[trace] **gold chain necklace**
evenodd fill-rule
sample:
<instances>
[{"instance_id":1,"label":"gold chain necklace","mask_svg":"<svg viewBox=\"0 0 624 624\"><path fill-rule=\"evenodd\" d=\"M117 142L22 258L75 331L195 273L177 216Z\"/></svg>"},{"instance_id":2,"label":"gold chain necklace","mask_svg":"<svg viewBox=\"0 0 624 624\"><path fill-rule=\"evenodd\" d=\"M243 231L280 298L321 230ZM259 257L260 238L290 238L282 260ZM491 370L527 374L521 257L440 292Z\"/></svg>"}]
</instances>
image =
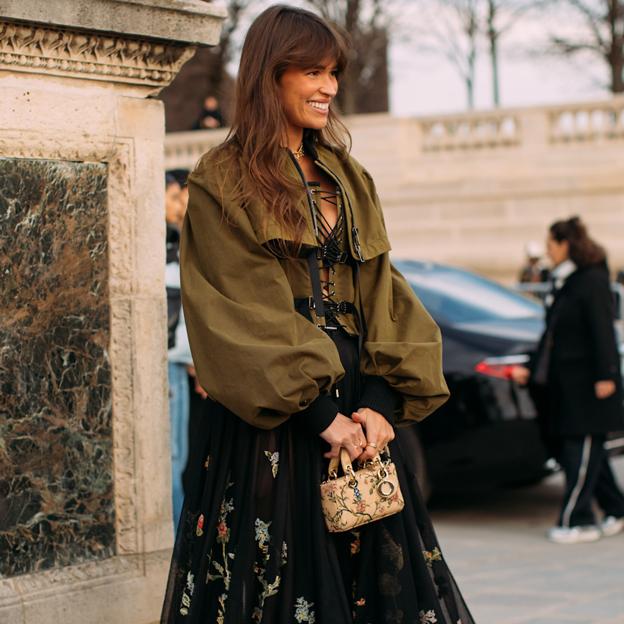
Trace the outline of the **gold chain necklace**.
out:
<instances>
[{"instance_id":1,"label":"gold chain necklace","mask_svg":"<svg viewBox=\"0 0 624 624\"><path fill-rule=\"evenodd\" d=\"M299 161L305 154L304 150L303 141L297 150L292 152L296 160Z\"/></svg>"}]
</instances>

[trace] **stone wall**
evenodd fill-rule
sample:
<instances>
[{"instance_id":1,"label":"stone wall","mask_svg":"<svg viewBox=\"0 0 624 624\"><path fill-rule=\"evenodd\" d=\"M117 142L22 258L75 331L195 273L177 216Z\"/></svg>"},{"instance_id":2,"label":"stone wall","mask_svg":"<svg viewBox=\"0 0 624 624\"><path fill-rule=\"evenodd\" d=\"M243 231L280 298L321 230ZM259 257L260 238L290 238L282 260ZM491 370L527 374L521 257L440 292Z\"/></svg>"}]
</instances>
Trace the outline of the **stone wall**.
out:
<instances>
[{"instance_id":1,"label":"stone wall","mask_svg":"<svg viewBox=\"0 0 624 624\"><path fill-rule=\"evenodd\" d=\"M163 162L164 116L161 102L147 98L167 85L198 44L216 44L224 11L200 0L49 0L6 0L0 4L0 288L0 548L0 621L4 624L82 623L97 624L148 624L158 620L172 543L166 364L165 235Z\"/></svg>"},{"instance_id":2,"label":"stone wall","mask_svg":"<svg viewBox=\"0 0 624 624\"><path fill-rule=\"evenodd\" d=\"M372 172L382 201L395 257L423 259L461 265L510 282L524 259L524 244L530 240L543 241L547 226L556 219L578 213L589 222L591 233L608 248L613 267L624 265L624 116L624 98L616 97L605 101L490 111L434 117L397 118L387 115L362 115L345 119L353 137L353 154ZM224 137L225 132L205 131L167 135L166 141L166 165L191 166L207 148Z\"/></svg>"}]
</instances>

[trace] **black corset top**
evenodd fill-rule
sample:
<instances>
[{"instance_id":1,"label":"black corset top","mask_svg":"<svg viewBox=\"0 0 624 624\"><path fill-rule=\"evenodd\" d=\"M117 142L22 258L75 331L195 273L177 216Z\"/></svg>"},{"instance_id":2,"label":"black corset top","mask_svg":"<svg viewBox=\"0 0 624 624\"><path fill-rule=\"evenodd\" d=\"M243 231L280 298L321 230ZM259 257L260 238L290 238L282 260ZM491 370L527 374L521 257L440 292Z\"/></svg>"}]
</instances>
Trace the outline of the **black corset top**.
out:
<instances>
[{"instance_id":1,"label":"black corset top","mask_svg":"<svg viewBox=\"0 0 624 624\"><path fill-rule=\"evenodd\" d=\"M308 186L310 190L317 227L317 241L319 248L319 257L322 267L329 268L336 263L343 263L347 261L348 257L346 250L345 229L345 219L342 195L338 186L334 191L323 190L319 182L309 182ZM332 227L321 211L322 201L329 202L337 208L337 221Z\"/></svg>"}]
</instances>

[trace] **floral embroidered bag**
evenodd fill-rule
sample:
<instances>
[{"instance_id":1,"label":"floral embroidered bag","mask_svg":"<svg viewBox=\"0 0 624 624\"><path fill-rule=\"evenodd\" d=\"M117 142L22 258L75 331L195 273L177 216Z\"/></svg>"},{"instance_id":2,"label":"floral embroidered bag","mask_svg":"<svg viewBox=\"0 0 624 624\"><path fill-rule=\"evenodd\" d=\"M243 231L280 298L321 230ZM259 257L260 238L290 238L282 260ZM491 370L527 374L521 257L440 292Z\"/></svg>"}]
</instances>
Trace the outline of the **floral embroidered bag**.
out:
<instances>
[{"instance_id":1,"label":"floral embroidered bag","mask_svg":"<svg viewBox=\"0 0 624 624\"><path fill-rule=\"evenodd\" d=\"M395 466L391 461L388 453L388 459L384 462L379 454L372 460L365 463L359 470L354 471L348 452L343 447L340 451L340 458L331 458L328 479L321 483L321 502L327 528L331 532L343 532L400 512L404 506L404 500L400 489ZM337 472L340 463L345 474L339 478Z\"/></svg>"}]
</instances>

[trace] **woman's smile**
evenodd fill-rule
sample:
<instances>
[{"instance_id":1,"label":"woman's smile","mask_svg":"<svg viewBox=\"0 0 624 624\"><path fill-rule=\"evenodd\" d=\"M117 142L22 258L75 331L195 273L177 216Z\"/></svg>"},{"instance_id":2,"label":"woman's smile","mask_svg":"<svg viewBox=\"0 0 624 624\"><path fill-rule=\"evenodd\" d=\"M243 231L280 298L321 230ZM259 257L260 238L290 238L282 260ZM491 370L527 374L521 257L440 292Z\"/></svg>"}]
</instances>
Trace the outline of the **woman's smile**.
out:
<instances>
[{"instance_id":1,"label":"woman's smile","mask_svg":"<svg viewBox=\"0 0 624 624\"><path fill-rule=\"evenodd\" d=\"M325 102L312 100L307 102L316 111L324 115L328 115L330 102L328 101Z\"/></svg>"}]
</instances>

